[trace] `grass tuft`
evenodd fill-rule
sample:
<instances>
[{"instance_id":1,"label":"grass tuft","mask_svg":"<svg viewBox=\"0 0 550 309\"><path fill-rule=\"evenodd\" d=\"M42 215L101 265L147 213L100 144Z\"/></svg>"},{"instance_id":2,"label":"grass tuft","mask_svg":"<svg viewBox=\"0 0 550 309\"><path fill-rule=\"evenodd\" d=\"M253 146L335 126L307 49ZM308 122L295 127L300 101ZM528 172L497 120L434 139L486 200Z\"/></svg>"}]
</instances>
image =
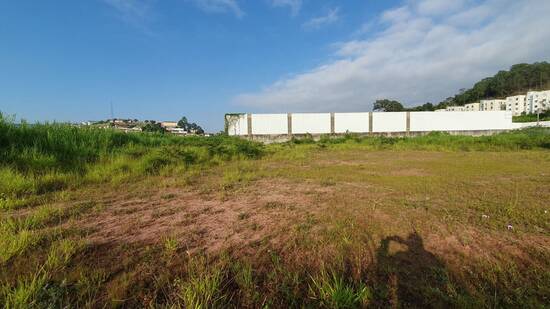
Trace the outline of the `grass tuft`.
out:
<instances>
[{"instance_id":1,"label":"grass tuft","mask_svg":"<svg viewBox=\"0 0 550 309\"><path fill-rule=\"evenodd\" d=\"M324 271L315 277L311 277L311 283L309 286L310 297L317 302L321 306L329 308L355 308L367 306L371 295L369 288L362 284L354 285L343 279L343 277L334 273L328 273Z\"/></svg>"}]
</instances>

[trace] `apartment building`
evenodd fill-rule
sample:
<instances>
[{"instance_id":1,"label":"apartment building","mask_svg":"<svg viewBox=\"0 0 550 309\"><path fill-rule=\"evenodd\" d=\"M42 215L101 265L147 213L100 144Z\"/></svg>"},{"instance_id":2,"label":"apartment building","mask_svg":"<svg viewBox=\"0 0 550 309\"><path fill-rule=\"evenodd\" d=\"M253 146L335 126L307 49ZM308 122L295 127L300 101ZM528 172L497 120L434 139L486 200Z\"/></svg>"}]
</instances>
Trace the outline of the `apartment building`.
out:
<instances>
[{"instance_id":1,"label":"apartment building","mask_svg":"<svg viewBox=\"0 0 550 309\"><path fill-rule=\"evenodd\" d=\"M506 110L512 112L513 116L517 116L522 114L523 113L527 113L527 106L526 95L518 95L514 96L508 97L506 99Z\"/></svg>"},{"instance_id":2,"label":"apartment building","mask_svg":"<svg viewBox=\"0 0 550 309\"><path fill-rule=\"evenodd\" d=\"M550 90L545 91L531 91L527 93L525 101L526 101L526 114L532 114L536 113L540 111L550 110Z\"/></svg>"},{"instance_id":3,"label":"apartment building","mask_svg":"<svg viewBox=\"0 0 550 309\"><path fill-rule=\"evenodd\" d=\"M480 103L469 103L464 105L464 110L467 111L480 111Z\"/></svg>"},{"instance_id":4,"label":"apartment building","mask_svg":"<svg viewBox=\"0 0 550 309\"><path fill-rule=\"evenodd\" d=\"M459 111L465 111L465 107L463 106L449 106L444 110L449 111L454 111L452 112Z\"/></svg>"},{"instance_id":5,"label":"apartment building","mask_svg":"<svg viewBox=\"0 0 550 309\"><path fill-rule=\"evenodd\" d=\"M481 100L480 103L480 111L497 111L506 110L506 100L496 99L492 99L494 100Z\"/></svg>"},{"instance_id":6,"label":"apartment building","mask_svg":"<svg viewBox=\"0 0 550 309\"><path fill-rule=\"evenodd\" d=\"M508 97L505 99L500 99L482 100L478 103L470 103L463 106L449 106L445 109L434 110L438 112L447 111L500 111L504 110L512 112L513 117L523 114L533 114L538 112L536 111L545 111L550 110L550 90L546 90L544 91L530 91L525 95L517 95Z\"/></svg>"}]
</instances>

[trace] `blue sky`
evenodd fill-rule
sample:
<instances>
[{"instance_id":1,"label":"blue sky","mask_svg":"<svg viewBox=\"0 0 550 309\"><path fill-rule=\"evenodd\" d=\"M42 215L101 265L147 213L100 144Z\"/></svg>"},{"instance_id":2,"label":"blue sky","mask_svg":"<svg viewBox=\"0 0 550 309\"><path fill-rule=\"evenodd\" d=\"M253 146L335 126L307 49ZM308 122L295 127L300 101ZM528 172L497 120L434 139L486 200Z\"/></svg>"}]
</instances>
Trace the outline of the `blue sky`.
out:
<instances>
[{"instance_id":1,"label":"blue sky","mask_svg":"<svg viewBox=\"0 0 550 309\"><path fill-rule=\"evenodd\" d=\"M399 99L407 105L440 100L480 79L515 63L550 60L550 44L540 43L550 38L550 18L533 19L532 15L534 6L539 16L550 16L550 0L511 1L439 0L372 1L286 0L63 0L46 1L26 0L0 0L0 111L33 121L79 121L108 118L112 101L115 117L166 120L176 120L185 115L211 131L223 129L223 114L227 112L346 111L370 110L374 99L384 97Z\"/></svg>"}]
</instances>

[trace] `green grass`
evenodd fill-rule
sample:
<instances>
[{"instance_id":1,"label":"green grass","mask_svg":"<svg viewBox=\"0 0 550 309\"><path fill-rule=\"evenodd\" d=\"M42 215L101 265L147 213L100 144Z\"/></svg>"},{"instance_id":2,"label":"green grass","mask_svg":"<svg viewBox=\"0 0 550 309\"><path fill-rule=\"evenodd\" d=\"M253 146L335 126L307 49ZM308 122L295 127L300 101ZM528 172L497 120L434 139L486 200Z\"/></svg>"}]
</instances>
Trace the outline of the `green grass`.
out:
<instances>
[{"instance_id":1,"label":"green grass","mask_svg":"<svg viewBox=\"0 0 550 309\"><path fill-rule=\"evenodd\" d=\"M513 116L513 122L536 122L537 120L542 121L550 121L550 111L545 111L539 115L539 117L538 118L536 114L530 114L517 116Z\"/></svg>"},{"instance_id":2,"label":"green grass","mask_svg":"<svg viewBox=\"0 0 550 309\"><path fill-rule=\"evenodd\" d=\"M455 136L439 133L413 138L361 137L354 135L301 140L267 146L226 136L184 138L150 134L126 134L110 130L78 128L60 124L16 125L4 118L0 125L0 308L48 307L271 308L488 307L546 307L550 293L550 209L547 202L550 198L550 130L537 128L483 137Z\"/></svg>"},{"instance_id":3,"label":"green grass","mask_svg":"<svg viewBox=\"0 0 550 309\"><path fill-rule=\"evenodd\" d=\"M235 138L217 136L209 138L193 137L180 137L158 134L136 133L128 134L109 129L89 128L80 128L65 124L15 124L0 113L0 209L8 209L22 207L26 204L19 202L26 197L41 195L64 190L77 188L85 184L111 182L117 184L139 177L151 175L158 175L165 169L181 166L188 168L195 166L210 166L237 159L252 159L261 157L264 151L262 145Z\"/></svg>"},{"instance_id":4,"label":"green grass","mask_svg":"<svg viewBox=\"0 0 550 309\"><path fill-rule=\"evenodd\" d=\"M188 266L188 278L184 281L176 281L177 291L177 295L185 308L194 308L194 309L210 307L215 308L222 308L224 304L228 301L227 296L224 292L225 275L226 271L222 266L215 265L209 268L204 259L197 259L190 262Z\"/></svg>"},{"instance_id":5,"label":"green grass","mask_svg":"<svg viewBox=\"0 0 550 309\"><path fill-rule=\"evenodd\" d=\"M351 145L359 145L373 149L414 150L457 151L504 151L532 149L550 149L550 134L548 129L542 128L533 128L524 130L517 130L489 136L482 136L478 137L470 136L459 136L441 132L432 132L424 136L396 138L388 137L362 137L352 134L348 134L342 137L331 138L330 136L323 136L319 142L310 141L306 144L314 144L320 147L324 147L337 144L344 148ZM303 143L301 140L292 140L290 144Z\"/></svg>"},{"instance_id":6,"label":"green grass","mask_svg":"<svg viewBox=\"0 0 550 309\"><path fill-rule=\"evenodd\" d=\"M371 295L369 288L361 284L356 287L350 284L339 275L337 274L327 274L326 272L322 272L317 278L311 278L311 284L309 288L311 298L317 300L323 307L332 308L354 308L368 305L369 299Z\"/></svg>"}]
</instances>

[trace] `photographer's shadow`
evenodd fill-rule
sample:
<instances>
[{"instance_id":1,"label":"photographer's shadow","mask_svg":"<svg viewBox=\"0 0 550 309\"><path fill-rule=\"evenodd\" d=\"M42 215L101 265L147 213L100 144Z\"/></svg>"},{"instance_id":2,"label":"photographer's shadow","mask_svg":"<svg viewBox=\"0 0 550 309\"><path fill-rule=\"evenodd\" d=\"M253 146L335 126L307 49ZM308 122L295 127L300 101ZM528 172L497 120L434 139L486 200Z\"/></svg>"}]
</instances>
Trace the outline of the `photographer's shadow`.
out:
<instances>
[{"instance_id":1,"label":"photographer's shadow","mask_svg":"<svg viewBox=\"0 0 550 309\"><path fill-rule=\"evenodd\" d=\"M451 280L450 275L443 262L436 256L424 248L423 240L417 232L413 232L405 239L399 236L390 236L382 240L376 254L377 260L373 273L375 277L375 291L380 301L379 305L385 307L398 307L409 308L413 307L424 308L447 308L456 306L457 286ZM391 255L390 251L390 245L393 241L401 249Z\"/></svg>"}]
</instances>

